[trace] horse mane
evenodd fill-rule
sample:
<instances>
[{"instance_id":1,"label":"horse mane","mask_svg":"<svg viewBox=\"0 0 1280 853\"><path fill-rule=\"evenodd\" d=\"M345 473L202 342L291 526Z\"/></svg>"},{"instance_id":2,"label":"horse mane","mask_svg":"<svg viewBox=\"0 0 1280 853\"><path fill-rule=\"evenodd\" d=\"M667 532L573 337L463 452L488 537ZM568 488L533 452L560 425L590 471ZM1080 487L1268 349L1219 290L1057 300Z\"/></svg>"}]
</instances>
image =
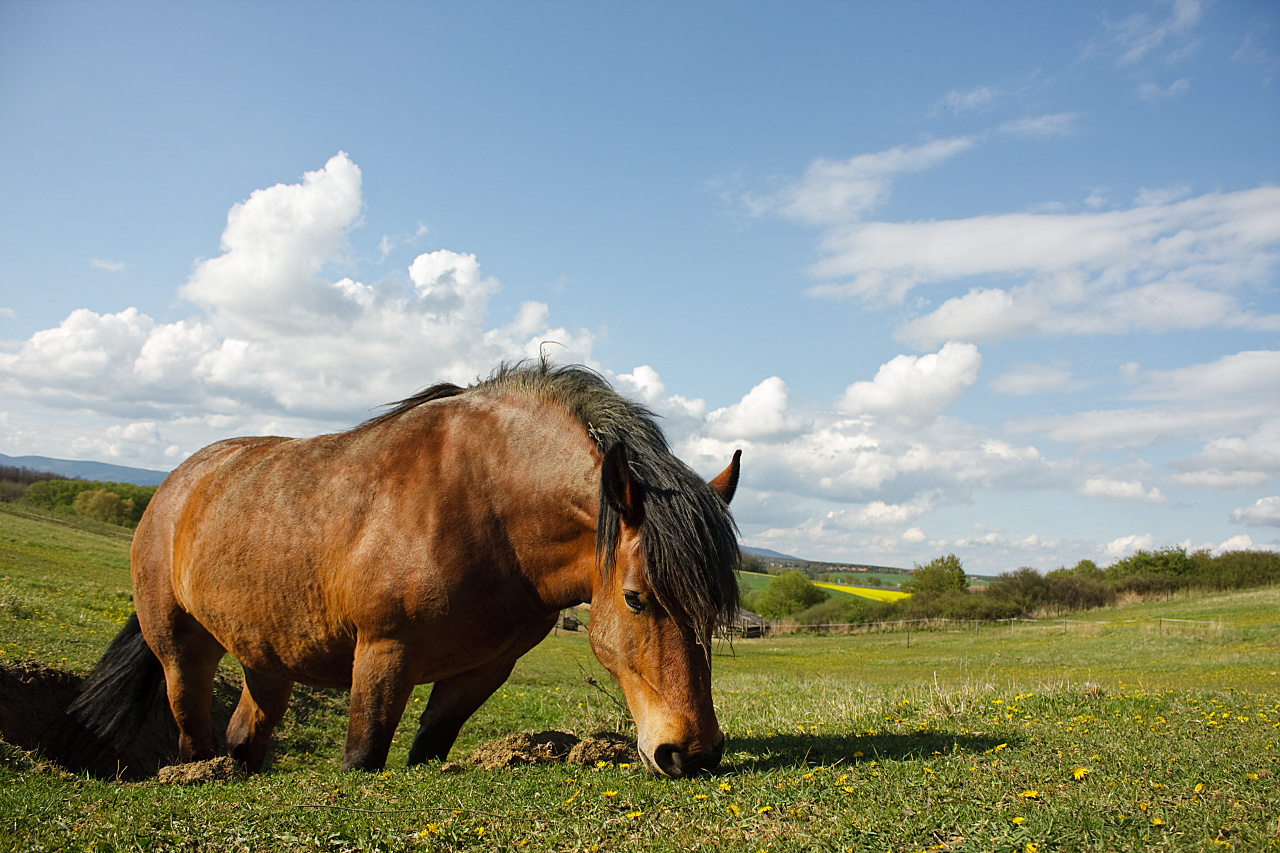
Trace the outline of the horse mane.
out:
<instances>
[{"instance_id":1,"label":"horse mane","mask_svg":"<svg viewBox=\"0 0 1280 853\"><path fill-rule=\"evenodd\" d=\"M516 394L535 398L559 407L574 417L594 442L602 457L617 441L625 442L631 473L640 485L644 507L641 534L647 579L657 599L670 613L683 615L700 636L709 636L716 627L731 624L738 610L738 588L735 572L740 558L736 524L720 494L672 453L652 411L618 394L600 374L582 366L557 366L543 358L501 364L489 377L465 389L445 382L399 402L357 428L362 429L392 420L424 403L465 394ZM596 552L599 569L606 574L612 570L622 518L600 491Z\"/></svg>"}]
</instances>

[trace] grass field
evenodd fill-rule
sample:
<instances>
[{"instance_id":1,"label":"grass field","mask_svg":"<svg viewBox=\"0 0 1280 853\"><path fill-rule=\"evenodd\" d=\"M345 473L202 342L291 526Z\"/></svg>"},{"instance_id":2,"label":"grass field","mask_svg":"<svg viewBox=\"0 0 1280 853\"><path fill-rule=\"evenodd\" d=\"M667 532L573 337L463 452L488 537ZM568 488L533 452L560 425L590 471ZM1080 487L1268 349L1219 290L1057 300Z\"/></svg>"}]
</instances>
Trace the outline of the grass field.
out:
<instances>
[{"instance_id":1,"label":"grass field","mask_svg":"<svg viewBox=\"0 0 1280 853\"><path fill-rule=\"evenodd\" d=\"M150 781L128 784L81 779L51 772L8 746L0 761L0 849L31 850L842 850L869 851L1280 850L1280 588L1226 595L1182 598L1078 614L1073 620L936 631L776 637L715 647L716 706L729 739L722 768L712 776L673 782L648 777L638 767L542 765L496 771L402 767L416 716L430 689L419 687L384 774L342 774L338 768L345 723L345 695L335 692L307 692L280 727L276 757L264 775L188 789ZM35 660L85 672L129 611L126 541L0 512L0 661ZM555 728L583 735L602 729L629 731L613 700L583 676L609 683L591 654L585 634L557 632L520 661L511 679L466 726L453 757L461 761L478 743L510 733Z\"/></svg>"}]
</instances>

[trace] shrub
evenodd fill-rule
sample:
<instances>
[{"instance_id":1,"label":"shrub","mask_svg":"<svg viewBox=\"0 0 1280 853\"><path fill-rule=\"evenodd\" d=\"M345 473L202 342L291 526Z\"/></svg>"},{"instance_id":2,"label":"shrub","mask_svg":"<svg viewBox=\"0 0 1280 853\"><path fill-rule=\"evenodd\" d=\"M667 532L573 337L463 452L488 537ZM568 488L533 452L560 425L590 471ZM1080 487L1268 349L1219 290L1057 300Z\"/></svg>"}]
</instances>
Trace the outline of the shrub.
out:
<instances>
[{"instance_id":1,"label":"shrub","mask_svg":"<svg viewBox=\"0 0 1280 853\"><path fill-rule=\"evenodd\" d=\"M115 524L124 524L131 520L135 502L131 499L122 498L114 492L103 489L81 491L73 500L72 509L77 515Z\"/></svg>"},{"instance_id":2,"label":"shrub","mask_svg":"<svg viewBox=\"0 0 1280 853\"><path fill-rule=\"evenodd\" d=\"M826 600L830 596L827 591L814 585L805 574L794 571L787 571L772 578L763 592L748 597L753 611L769 618L779 618L794 615Z\"/></svg>"},{"instance_id":3,"label":"shrub","mask_svg":"<svg viewBox=\"0 0 1280 853\"><path fill-rule=\"evenodd\" d=\"M960 559L953 554L937 558L926 565L915 564L914 574L900 586L903 591L914 593L925 592L935 592L940 594L950 589L967 590L968 582Z\"/></svg>"}]
</instances>

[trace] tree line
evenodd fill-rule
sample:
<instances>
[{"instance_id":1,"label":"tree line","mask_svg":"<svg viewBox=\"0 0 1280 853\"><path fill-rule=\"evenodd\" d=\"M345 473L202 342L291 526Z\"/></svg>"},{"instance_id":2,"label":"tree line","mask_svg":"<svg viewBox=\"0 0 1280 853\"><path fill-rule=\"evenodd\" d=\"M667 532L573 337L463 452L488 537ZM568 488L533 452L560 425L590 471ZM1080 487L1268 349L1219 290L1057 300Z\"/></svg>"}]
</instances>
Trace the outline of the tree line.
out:
<instances>
[{"instance_id":1,"label":"tree line","mask_svg":"<svg viewBox=\"0 0 1280 853\"><path fill-rule=\"evenodd\" d=\"M4 499L38 511L79 516L131 528L136 526L157 488L126 483L70 479L54 474L17 469L0 468L0 494ZM17 488L3 488L3 483L13 483ZM19 476L9 477L9 471L19 472Z\"/></svg>"},{"instance_id":2,"label":"tree line","mask_svg":"<svg viewBox=\"0 0 1280 853\"><path fill-rule=\"evenodd\" d=\"M1181 590L1229 590L1271 585L1280 582L1280 553L1268 551L1229 551L1214 557L1207 549L1189 553L1180 545L1152 551L1142 550L1102 568L1089 559L1042 574L1030 566L1007 572L985 587L971 588L961 560L952 553L923 565L915 564L915 572L900 588L912 596L891 603L831 594L799 572L786 572L773 578L762 592L742 592L742 607L769 618L794 620L797 625L810 626L940 618L967 620L994 620L1053 615L1107 606L1122 598L1145 598Z\"/></svg>"}]
</instances>

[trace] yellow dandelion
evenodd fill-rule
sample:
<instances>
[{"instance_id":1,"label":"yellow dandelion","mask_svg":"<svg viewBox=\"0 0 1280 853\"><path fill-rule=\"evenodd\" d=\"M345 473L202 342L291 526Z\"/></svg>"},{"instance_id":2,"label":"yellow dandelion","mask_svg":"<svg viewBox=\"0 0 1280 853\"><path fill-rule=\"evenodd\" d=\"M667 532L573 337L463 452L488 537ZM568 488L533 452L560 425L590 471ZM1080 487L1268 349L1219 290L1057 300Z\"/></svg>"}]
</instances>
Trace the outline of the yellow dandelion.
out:
<instances>
[{"instance_id":1,"label":"yellow dandelion","mask_svg":"<svg viewBox=\"0 0 1280 853\"><path fill-rule=\"evenodd\" d=\"M618 792L614 790L607 790L602 793L602 797L610 798L616 796Z\"/></svg>"},{"instance_id":2,"label":"yellow dandelion","mask_svg":"<svg viewBox=\"0 0 1280 853\"><path fill-rule=\"evenodd\" d=\"M1024 853L1038 853L1038 845L1034 843L1029 842L1024 845Z\"/></svg>"},{"instance_id":3,"label":"yellow dandelion","mask_svg":"<svg viewBox=\"0 0 1280 853\"><path fill-rule=\"evenodd\" d=\"M708 799L708 794L698 794L694 796L694 801L700 801Z\"/></svg>"},{"instance_id":4,"label":"yellow dandelion","mask_svg":"<svg viewBox=\"0 0 1280 853\"><path fill-rule=\"evenodd\" d=\"M479 837L483 836L485 833L485 827L477 827L475 830L475 834Z\"/></svg>"},{"instance_id":5,"label":"yellow dandelion","mask_svg":"<svg viewBox=\"0 0 1280 853\"><path fill-rule=\"evenodd\" d=\"M627 818L635 819L643 816L644 812L642 811L635 811L627 814Z\"/></svg>"},{"instance_id":6,"label":"yellow dandelion","mask_svg":"<svg viewBox=\"0 0 1280 853\"><path fill-rule=\"evenodd\" d=\"M730 784L726 782L721 782L718 787L720 791L724 792L728 792L732 790L732 788Z\"/></svg>"},{"instance_id":7,"label":"yellow dandelion","mask_svg":"<svg viewBox=\"0 0 1280 853\"><path fill-rule=\"evenodd\" d=\"M596 769L602 769L608 766L608 762L601 760L596 762Z\"/></svg>"},{"instance_id":8,"label":"yellow dandelion","mask_svg":"<svg viewBox=\"0 0 1280 853\"><path fill-rule=\"evenodd\" d=\"M760 815L765 814L773 810L773 806L766 806L768 805L759 807L756 811L756 814Z\"/></svg>"},{"instance_id":9,"label":"yellow dandelion","mask_svg":"<svg viewBox=\"0 0 1280 853\"><path fill-rule=\"evenodd\" d=\"M739 815L740 809L737 804L730 804L727 809L729 813L735 816Z\"/></svg>"},{"instance_id":10,"label":"yellow dandelion","mask_svg":"<svg viewBox=\"0 0 1280 853\"><path fill-rule=\"evenodd\" d=\"M1034 799L1038 799L1041 795L1039 791L1032 789L1028 789L1019 794L1020 798L1031 800Z\"/></svg>"},{"instance_id":11,"label":"yellow dandelion","mask_svg":"<svg viewBox=\"0 0 1280 853\"><path fill-rule=\"evenodd\" d=\"M1077 781L1083 780L1086 775L1091 771L1087 768L1083 767L1075 767L1072 771L1072 777Z\"/></svg>"},{"instance_id":12,"label":"yellow dandelion","mask_svg":"<svg viewBox=\"0 0 1280 853\"><path fill-rule=\"evenodd\" d=\"M1197 794L1203 792L1204 787L1202 783L1197 783L1194 788L1194 790Z\"/></svg>"},{"instance_id":13,"label":"yellow dandelion","mask_svg":"<svg viewBox=\"0 0 1280 853\"><path fill-rule=\"evenodd\" d=\"M1156 817L1152 819L1152 825L1157 826L1162 826L1165 822L1160 818Z\"/></svg>"},{"instance_id":14,"label":"yellow dandelion","mask_svg":"<svg viewBox=\"0 0 1280 853\"><path fill-rule=\"evenodd\" d=\"M1025 818L1020 816L1012 819L1012 824L1016 826L1020 826L1025 823Z\"/></svg>"}]
</instances>

